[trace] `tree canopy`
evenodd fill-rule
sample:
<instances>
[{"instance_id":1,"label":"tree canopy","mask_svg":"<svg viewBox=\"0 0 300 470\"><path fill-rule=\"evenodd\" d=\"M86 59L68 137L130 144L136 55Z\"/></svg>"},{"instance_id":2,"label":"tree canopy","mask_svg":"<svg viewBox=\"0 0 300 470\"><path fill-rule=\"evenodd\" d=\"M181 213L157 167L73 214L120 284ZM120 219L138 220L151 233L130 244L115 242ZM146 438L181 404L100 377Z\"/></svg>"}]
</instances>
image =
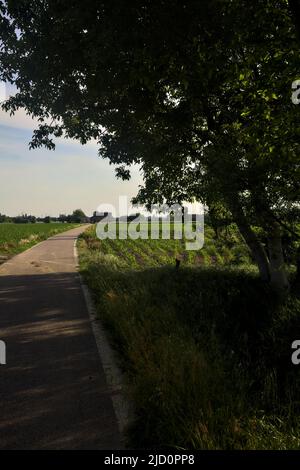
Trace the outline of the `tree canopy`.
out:
<instances>
[{"instance_id":1,"label":"tree canopy","mask_svg":"<svg viewBox=\"0 0 300 470\"><path fill-rule=\"evenodd\" d=\"M125 179L130 178L130 164L140 164L144 175L144 182L135 201L150 203L160 201L179 202L196 198L209 206L219 204L231 213L258 264L262 277L282 287L287 285L280 238L291 213L300 203L299 126L299 109L291 101L292 82L299 77L299 43L296 32L295 2L284 0L191 0L187 2L179 0L102 1L88 0L83 4L78 0L11 0L0 2L1 21L0 78L17 86L19 92L4 104L4 109L11 112L24 108L41 122L30 144L34 148L43 145L54 148L51 136L65 135L85 143L90 139L97 139L100 155L117 165L117 175ZM253 229L254 224L265 232L267 247L260 241Z\"/></svg>"}]
</instances>

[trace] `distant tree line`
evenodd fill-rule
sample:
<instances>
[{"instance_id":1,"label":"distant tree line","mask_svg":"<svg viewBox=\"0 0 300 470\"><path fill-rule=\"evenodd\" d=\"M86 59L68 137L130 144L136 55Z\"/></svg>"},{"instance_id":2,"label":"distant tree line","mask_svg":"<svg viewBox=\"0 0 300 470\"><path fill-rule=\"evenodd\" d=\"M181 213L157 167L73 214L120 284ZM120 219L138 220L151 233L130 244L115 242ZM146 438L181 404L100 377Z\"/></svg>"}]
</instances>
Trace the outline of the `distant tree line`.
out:
<instances>
[{"instance_id":1,"label":"distant tree line","mask_svg":"<svg viewBox=\"0 0 300 470\"><path fill-rule=\"evenodd\" d=\"M81 209L77 209L72 212L74 213L67 215L65 214L61 214L57 217L46 216L44 217L37 217L30 214L23 214L13 217L5 215L0 213L0 223L49 223L53 222L68 223L82 223L89 222L89 219Z\"/></svg>"}]
</instances>

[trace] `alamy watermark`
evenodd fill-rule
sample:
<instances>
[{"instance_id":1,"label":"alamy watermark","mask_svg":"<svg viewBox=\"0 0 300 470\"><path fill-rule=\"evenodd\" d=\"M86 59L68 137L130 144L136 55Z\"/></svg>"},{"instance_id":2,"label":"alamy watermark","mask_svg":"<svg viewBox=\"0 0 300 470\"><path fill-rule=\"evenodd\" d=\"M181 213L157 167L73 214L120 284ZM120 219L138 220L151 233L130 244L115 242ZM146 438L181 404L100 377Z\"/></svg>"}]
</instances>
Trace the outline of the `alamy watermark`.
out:
<instances>
[{"instance_id":1,"label":"alamy watermark","mask_svg":"<svg viewBox=\"0 0 300 470\"><path fill-rule=\"evenodd\" d=\"M291 346L295 351L292 354L291 359L293 364L295 365L299 365L300 363L300 340L294 340Z\"/></svg>"},{"instance_id":2,"label":"alamy watermark","mask_svg":"<svg viewBox=\"0 0 300 470\"><path fill-rule=\"evenodd\" d=\"M200 250L204 244L204 209L202 204L194 204L196 211L192 214L190 214L187 207L183 207L179 204L174 204L170 206L166 204L160 204L152 205L150 211L146 215L142 214L128 215L128 211L127 196L119 196L119 214L126 214L116 218L116 210L114 206L110 204L104 204L100 205L94 215L94 222L98 222L96 230L97 237L102 240L107 239L119 239L123 240L130 239L134 240L141 239L150 239L154 240L161 239L184 239L186 250Z\"/></svg>"},{"instance_id":3,"label":"alamy watermark","mask_svg":"<svg viewBox=\"0 0 300 470\"><path fill-rule=\"evenodd\" d=\"M293 93L292 91L291 99L293 104L298 105L300 102L300 79L296 80L295 79L292 83L292 87Z\"/></svg>"},{"instance_id":4,"label":"alamy watermark","mask_svg":"<svg viewBox=\"0 0 300 470\"><path fill-rule=\"evenodd\" d=\"M5 365L6 363L6 343L2 340L0 340L0 365Z\"/></svg>"}]
</instances>

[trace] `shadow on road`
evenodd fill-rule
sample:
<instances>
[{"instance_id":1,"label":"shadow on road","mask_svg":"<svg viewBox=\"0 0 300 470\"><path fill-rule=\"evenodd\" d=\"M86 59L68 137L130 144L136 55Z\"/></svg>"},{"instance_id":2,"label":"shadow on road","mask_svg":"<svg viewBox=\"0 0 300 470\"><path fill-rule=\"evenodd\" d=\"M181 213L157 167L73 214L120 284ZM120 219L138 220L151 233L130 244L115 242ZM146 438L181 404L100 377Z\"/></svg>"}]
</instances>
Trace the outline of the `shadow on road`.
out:
<instances>
[{"instance_id":1,"label":"shadow on road","mask_svg":"<svg viewBox=\"0 0 300 470\"><path fill-rule=\"evenodd\" d=\"M121 447L114 412L89 321L77 273L56 274L9 276L0 276L0 339L5 341L7 350L7 365L0 365L0 449L115 449Z\"/></svg>"}]
</instances>

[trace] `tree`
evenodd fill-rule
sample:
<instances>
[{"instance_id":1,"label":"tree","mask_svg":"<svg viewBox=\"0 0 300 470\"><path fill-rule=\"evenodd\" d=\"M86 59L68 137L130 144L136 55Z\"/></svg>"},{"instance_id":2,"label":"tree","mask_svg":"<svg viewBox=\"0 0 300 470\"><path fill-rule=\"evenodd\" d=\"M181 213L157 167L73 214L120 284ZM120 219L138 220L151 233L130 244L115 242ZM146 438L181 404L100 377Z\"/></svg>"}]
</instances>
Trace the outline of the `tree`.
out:
<instances>
[{"instance_id":1,"label":"tree","mask_svg":"<svg viewBox=\"0 0 300 470\"><path fill-rule=\"evenodd\" d=\"M213 229L215 233L215 238L219 239L222 232L225 228L226 234L228 233L228 228L233 222L231 214L220 204L211 204L209 208L205 213L205 220Z\"/></svg>"},{"instance_id":2,"label":"tree","mask_svg":"<svg viewBox=\"0 0 300 470\"><path fill-rule=\"evenodd\" d=\"M291 85L299 63L296 33L288 3L284 0L225 1L217 0L190 1L168 0L161 2L100 0L87 0L83 9L82 2L61 0L41 1L12 0L7 3L2 0L0 78L16 84L20 92L3 106L12 112L24 106L30 114L40 119L40 127L34 133L31 146L55 148L50 135L59 136L63 133L84 143L96 137L102 155L118 166L117 175L126 179L130 177L129 166L133 163L141 164L145 185L140 190L136 201L149 203L158 201L179 202L195 198L209 205L219 204L229 211L246 241L258 265L262 278L281 288L288 286L283 257L282 238L285 213L299 204L299 110L290 100ZM253 224L265 231L266 247L257 236Z\"/></svg>"},{"instance_id":3,"label":"tree","mask_svg":"<svg viewBox=\"0 0 300 470\"><path fill-rule=\"evenodd\" d=\"M1 214L0 212L0 223L2 223L9 222L10 220L10 218L4 214Z\"/></svg>"},{"instance_id":4,"label":"tree","mask_svg":"<svg viewBox=\"0 0 300 470\"><path fill-rule=\"evenodd\" d=\"M289 4L290 10L293 16L294 23L297 31L299 41L300 39L300 0L289 0Z\"/></svg>"},{"instance_id":5,"label":"tree","mask_svg":"<svg viewBox=\"0 0 300 470\"><path fill-rule=\"evenodd\" d=\"M22 214L12 218L12 222L17 223L35 223L36 221L36 217L31 215L26 214Z\"/></svg>"},{"instance_id":6,"label":"tree","mask_svg":"<svg viewBox=\"0 0 300 470\"><path fill-rule=\"evenodd\" d=\"M75 223L82 223L86 222L87 218L83 211L80 209L75 209L70 217L70 222Z\"/></svg>"},{"instance_id":7,"label":"tree","mask_svg":"<svg viewBox=\"0 0 300 470\"><path fill-rule=\"evenodd\" d=\"M68 216L64 214L60 214L58 218L58 221L62 223L64 223L68 221Z\"/></svg>"}]
</instances>

